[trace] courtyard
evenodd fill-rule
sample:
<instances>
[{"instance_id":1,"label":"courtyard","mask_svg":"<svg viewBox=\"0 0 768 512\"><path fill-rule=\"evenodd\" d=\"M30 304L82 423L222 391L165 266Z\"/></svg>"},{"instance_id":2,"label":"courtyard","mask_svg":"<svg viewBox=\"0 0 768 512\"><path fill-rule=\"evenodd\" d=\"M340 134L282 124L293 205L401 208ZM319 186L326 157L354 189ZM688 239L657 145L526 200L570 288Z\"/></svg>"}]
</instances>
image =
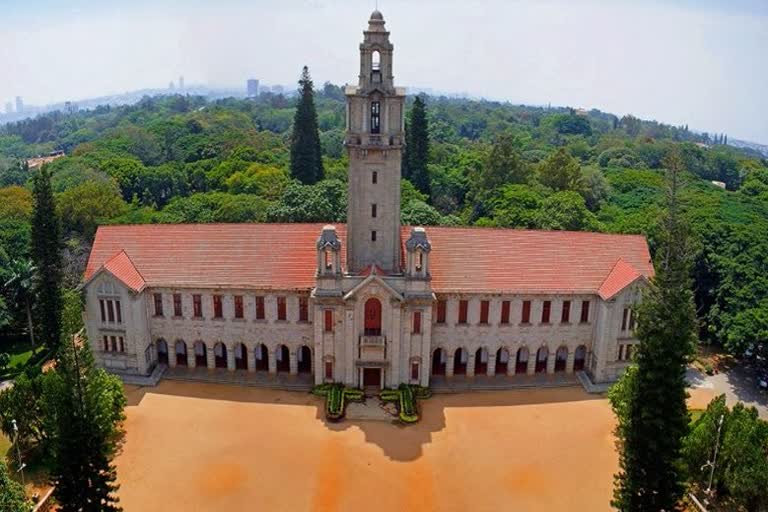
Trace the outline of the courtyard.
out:
<instances>
[{"instance_id":1,"label":"courtyard","mask_svg":"<svg viewBox=\"0 0 768 512\"><path fill-rule=\"evenodd\" d=\"M309 394L224 385L165 381L155 388L127 387L126 443L117 461L121 503L126 510L160 511L221 510L309 511L398 510L510 510L527 511L572 510L609 511L613 472L618 468L612 432L614 420L607 400L576 387L436 395L422 403L422 422L405 428L382 421L346 421L328 424L323 417L322 400Z\"/></svg>"}]
</instances>

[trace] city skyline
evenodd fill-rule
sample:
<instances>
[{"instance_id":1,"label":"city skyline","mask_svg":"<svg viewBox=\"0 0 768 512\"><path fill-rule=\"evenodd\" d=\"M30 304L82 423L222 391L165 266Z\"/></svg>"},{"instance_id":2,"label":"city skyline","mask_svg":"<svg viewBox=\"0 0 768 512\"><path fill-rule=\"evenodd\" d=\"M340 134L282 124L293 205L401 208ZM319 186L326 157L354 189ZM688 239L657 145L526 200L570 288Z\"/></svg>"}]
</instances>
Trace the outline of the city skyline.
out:
<instances>
[{"instance_id":1,"label":"city skyline","mask_svg":"<svg viewBox=\"0 0 768 512\"><path fill-rule=\"evenodd\" d=\"M615 2L581 1L456 2L448 0L410 5L398 0L380 4L398 52L394 73L402 84L516 103L594 108L621 116L626 114L674 125L686 124L702 132L728 133L731 137L768 143L768 121L753 113L768 110L768 98L760 92L768 88L768 70L760 68L761 50L768 48L768 7L756 1L722 2ZM374 3L295 1L282 2L226 0L215 8L199 0L183 5L176 0L153 6L144 0L134 2L78 0L65 4L57 0L39 0L35 2L10 2L11 29L0 36L0 46L14 50L0 54L0 66L15 71L0 86L2 103L21 95L28 106L109 95L145 88L158 88L184 74L187 84L245 88L246 79L256 77L278 84L294 84L304 63L309 66L316 84L353 82L348 70L357 58L338 41L360 36L355 22L368 17ZM69 48L89 48L88 52L72 53L67 60L54 58L63 39ZM28 62L49 62L42 70Z\"/></svg>"}]
</instances>

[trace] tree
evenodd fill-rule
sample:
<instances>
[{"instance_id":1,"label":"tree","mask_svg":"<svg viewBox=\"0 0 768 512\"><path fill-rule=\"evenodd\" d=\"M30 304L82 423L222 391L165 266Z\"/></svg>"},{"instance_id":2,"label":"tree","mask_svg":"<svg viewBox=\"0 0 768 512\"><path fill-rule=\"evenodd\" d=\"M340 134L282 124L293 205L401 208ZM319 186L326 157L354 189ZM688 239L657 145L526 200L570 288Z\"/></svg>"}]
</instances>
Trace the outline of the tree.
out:
<instances>
[{"instance_id":1,"label":"tree","mask_svg":"<svg viewBox=\"0 0 768 512\"><path fill-rule=\"evenodd\" d=\"M337 180L325 180L314 185L308 185L292 184L286 188L280 200L267 210L267 219L271 222L334 222L343 221L346 217L346 208L347 204L346 189L345 184Z\"/></svg>"},{"instance_id":2,"label":"tree","mask_svg":"<svg viewBox=\"0 0 768 512\"><path fill-rule=\"evenodd\" d=\"M478 168L473 168L470 172L470 186L476 199L481 201L488 197L495 189L506 184L525 184L529 182L531 174L530 169L523 160L517 144L517 140L512 134L502 134L495 141L482 166Z\"/></svg>"},{"instance_id":3,"label":"tree","mask_svg":"<svg viewBox=\"0 0 768 512\"><path fill-rule=\"evenodd\" d=\"M574 191L564 191L553 194L542 201L541 206L535 217L537 227L550 230L591 231L601 231L602 227L593 213L588 210L583 197Z\"/></svg>"},{"instance_id":4,"label":"tree","mask_svg":"<svg viewBox=\"0 0 768 512\"><path fill-rule=\"evenodd\" d=\"M581 169L578 161L568 154L565 148L560 148L550 155L539 167L539 182L557 192L569 190L579 192L583 189L583 182L581 174Z\"/></svg>"},{"instance_id":5,"label":"tree","mask_svg":"<svg viewBox=\"0 0 768 512\"><path fill-rule=\"evenodd\" d=\"M35 205L32 221L31 238L31 254L39 276L36 282L35 292L41 330L40 337L44 344L52 349L57 348L61 337L61 317L62 247L60 222L51 188L51 174L44 165L33 179L33 193Z\"/></svg>"},{"instance_id":6,"label":"tree","mask_svg":"<svg viewBox=\"0 0 768 512\"><path fill-rule=\"evenodd\" d=\"M318 122L314 102L313 84L307 66L304 66L299 83L299 98L295 114L291 141L290 156L291 161L290 166L292 176L305 184L313 184L323 179L324 173L321 151L321 147L318 129Z\"/></svg>"},{"instance_id":7,"label":"tree","mask_svg":"<svg viewBox=\"0 0 768 512\"><path fill-rule=\"evenodd\" d=\"M31 508L31 504L27 499L23 488L21 484L10 478L9 470L4 461L0 460L0 511L7 512L28 512Z\"/></svg>"},{"instance_id":8,"label":"tree","mask_svg":"<svg viewBox=\"0 0 768 512\"><path fill-rule=\"evenodd\" d=\"M685 379L686 361L695 344L696 318L691 281L691 243L681 210L679 199L682 162L678 154L673 154L666 160L669 184L666 201L666 211L661 225L655 277L651 279L638 310L637 337L641 342L636 353L636 370L621 378L619 386L626 391L622 401L611 400L618 419L617 435L621 469L615 478L613 506L622 511L679 511L679 502L683 495L686 474L682 451L683 438L688 434L689 418L686 403L687 392Z\"/></svg>"},{"instance_id":9,"label":"tree","mask_svg":"<svg viewBox=\"0 0 768 512\"><path fill-rule=\"evenodd\" d=\"M119 511L115 467L111 462L120 445L122 434L123 411L126 401L122 384L119 378L95 367L87 341L82 339L75 341L74 335L61 347L55 371L48 371L43 378L43 400L46 420L45 429L50 439L49 445L52 458L50 479L56 483L55 496L63 512L96 511Z\"/></svg>"},{"instance_id":10,"label":"tree","mask_svg":"<svg viewBox=\"0 0 768 512\"><path fill-rule=\"evenodd\" d=\"M410 120L406 127L406 149L404 155L404 162L403 177L412 182L416 188L427 196L431 195L428 164L429 150L429 128L425 103L420 96L417 96L412 107Z\"/></svg>"},{"instance_id":11,"label":"tree","mask_svg":"<svg viewBox=\"0 0 768 512\"><path fill-rule=\"evenodd\" d=\"M17 219L27 221L31 217L32 211L32 195L28 189L20 186L8 186L10 187L0 188L0 218L11 219Z\"/></svg>"},{"instance_id":12,"label":"tree","mask_svg":"<svg viewBox=\"0 0 768 512\"><path fill-rule=\"evenodd\" d=\"M23 452L35 446L44 444L46 437L46 433L44 429L44 418L46 413L42 408L41 398L42 384L40 375L27 376L26 374L22 374L15 379L14 385L0 392L0 430L10 439L14 439ZM13 426L14 419L18 428L18 436L17 438Z\"/></svg>"},{"instance_id":13,"label":"tree","mask_svg":"<svg viewBox=\"0 0 768 512\"><path fill-rule=\"evenodd\" d=\"M11 262L5 287L11 290L11 294L14 298L16 302L24 307L27 319L28 332L31 345L35 346L34 328L32 314L32 305L34 294L35 281L37 277L37 269L32 261L28 259L18 259Z\"/></svg>"},{"instance_id":14,"label":"tree","mask_svg":"<svg viewBox=\"0 0 768 512\"><path fill-rule=\"evenodd\" d=\"M412 200L404 205L401 211L401 224L406 225L422 226L429 225L440 225L442 217L438 211L433 207L422 201L416 200Z\"/></svg>"}]
</instances>

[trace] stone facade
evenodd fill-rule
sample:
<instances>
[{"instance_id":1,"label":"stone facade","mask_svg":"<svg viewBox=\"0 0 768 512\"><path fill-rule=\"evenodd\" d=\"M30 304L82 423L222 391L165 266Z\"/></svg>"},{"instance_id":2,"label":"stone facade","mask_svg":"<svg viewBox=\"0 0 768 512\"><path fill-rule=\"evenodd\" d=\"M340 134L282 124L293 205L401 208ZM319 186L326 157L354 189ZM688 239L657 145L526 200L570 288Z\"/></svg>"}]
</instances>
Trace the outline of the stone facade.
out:
<instances>
[{"instance_id":1,"label":"stone facade","mask_svg":"<svg viewBox=\"0 0 768 512\"><path fill-rule=\"evenodd\" d=\"M392 66L393 47L378 10L372 16L360 47L359 85L347 88L347 146L349 157L349 207L345 245L334 226L324 226L316 239L315 287L302 288L190 286L144 282L140 267L135 269L127 252L114 264L103 263L91 273L84 284L86 298L85 319L88 336L98 361L111 371L147 376L157 364L208 368L214 371L312 373L315 383L334 381L354 386L396 386L401 383L428 385L434 373L455 379L459 373L469 379L481 373L488 376L585 371L598 383L615 379L626 366L634 344L632 308L645 281L633 277L608 297L595 292L520 293L491 290L480 293L433 291L430 258L441 248L431 246L428 229L413 227L404 241L400 225L400 166L403 143L404 91L393 86ZM346 251L346 266L342 266L342 251Z\"/></svg>"}]
</instances>

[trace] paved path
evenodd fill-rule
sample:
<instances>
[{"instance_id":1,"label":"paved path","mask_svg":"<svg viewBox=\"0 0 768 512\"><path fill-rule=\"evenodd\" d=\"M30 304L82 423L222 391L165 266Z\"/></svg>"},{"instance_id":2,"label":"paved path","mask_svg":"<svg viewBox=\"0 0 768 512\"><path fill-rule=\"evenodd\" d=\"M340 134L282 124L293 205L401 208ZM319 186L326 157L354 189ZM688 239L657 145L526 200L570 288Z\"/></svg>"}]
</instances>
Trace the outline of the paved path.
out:
<instances>
[{"instance_id":1,"label":"paved path","mask_svg":"<svg viewBox=\"0 0 768 512\"><path fill-rule=\"evenodd\" d=\"M747 405L756 407L761 418L768 420L768 393L759 391L756 385L754 370L744 365L737 365L728 371L709 376L694 369L689 369L687 375L688 380L694 388L712 389L715 396L725 394L728 405L731 406L738 402L742 402Z\"/></svg>"}]
</instances>

